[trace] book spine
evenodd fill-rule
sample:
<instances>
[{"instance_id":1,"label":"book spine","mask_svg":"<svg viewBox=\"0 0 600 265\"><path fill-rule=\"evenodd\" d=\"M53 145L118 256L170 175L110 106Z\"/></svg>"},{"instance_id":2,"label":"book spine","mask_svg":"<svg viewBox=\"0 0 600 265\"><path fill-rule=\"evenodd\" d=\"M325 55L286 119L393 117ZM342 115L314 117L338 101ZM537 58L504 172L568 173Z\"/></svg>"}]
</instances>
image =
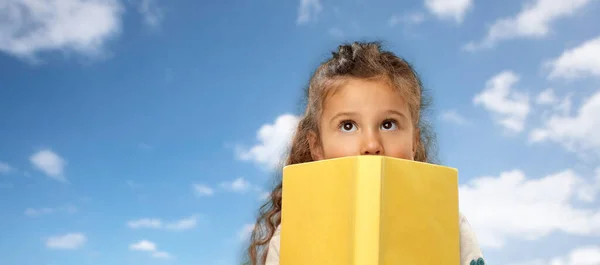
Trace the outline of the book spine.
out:
<instances>
[{"instance_id":1,"label":"book spine","mask_svg":"<svg viewBox=\"0 0 600 265\"><path fill-rule=\"evenodd\" d=\"M379 263L380 221L381 189L382 159L378 157L370 157L367 159L359 159L357 165L357 170L355 192L355 206L354 219L355 217L353 260L353 265L375 265Z\"/></svg>"}]
</instances>

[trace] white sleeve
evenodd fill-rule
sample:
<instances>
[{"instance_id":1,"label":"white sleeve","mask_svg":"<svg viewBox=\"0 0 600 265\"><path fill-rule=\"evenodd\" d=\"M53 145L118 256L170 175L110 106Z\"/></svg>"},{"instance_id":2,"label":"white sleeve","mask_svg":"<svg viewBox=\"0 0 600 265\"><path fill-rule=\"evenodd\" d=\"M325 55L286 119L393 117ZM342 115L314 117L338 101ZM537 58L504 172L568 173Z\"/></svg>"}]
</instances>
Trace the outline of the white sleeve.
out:
<instances>
[{"instance_id":1,"label":"white sleeve","mask_svg":"<svg viewBox=\"0 0 600 265\"><path fill-rule=\"evenodd\" d=\"M278 226L273 236L270 240L267 252L267 255L265 265L279 265L279 260L280 238L280 226Z\"/></svg>"},{"instance_id":2,"label":"white sleeve","mask_svg":"<svg viewBox=\"0 0 600 265\"><path fill-rule=\"evenodd\" d=\"M460 251L461 265L485 265L482 252L479 246L478 241L469 223L464 215L460 212L460 218L459 222L460 228Z\"/></svg>"}]
</instances>

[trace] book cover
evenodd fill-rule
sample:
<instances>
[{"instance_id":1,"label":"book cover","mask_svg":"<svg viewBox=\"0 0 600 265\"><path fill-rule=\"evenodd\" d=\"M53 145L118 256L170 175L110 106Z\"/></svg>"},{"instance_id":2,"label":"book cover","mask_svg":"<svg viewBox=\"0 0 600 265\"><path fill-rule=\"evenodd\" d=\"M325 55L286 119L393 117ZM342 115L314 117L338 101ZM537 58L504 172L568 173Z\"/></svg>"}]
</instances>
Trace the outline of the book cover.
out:
<instances>
[{"instance_id":1,"label":"book cover","mask_svg":"<svg viewBox=\"0 0 600 265\"><path fill-rule=\"evenodd\" d=\"M283 170L280 255L280 265L460 265L458 191L458 174L457 169L431 164L381 156L353 156L287 166Z\"/></svg>"}]
</instances>

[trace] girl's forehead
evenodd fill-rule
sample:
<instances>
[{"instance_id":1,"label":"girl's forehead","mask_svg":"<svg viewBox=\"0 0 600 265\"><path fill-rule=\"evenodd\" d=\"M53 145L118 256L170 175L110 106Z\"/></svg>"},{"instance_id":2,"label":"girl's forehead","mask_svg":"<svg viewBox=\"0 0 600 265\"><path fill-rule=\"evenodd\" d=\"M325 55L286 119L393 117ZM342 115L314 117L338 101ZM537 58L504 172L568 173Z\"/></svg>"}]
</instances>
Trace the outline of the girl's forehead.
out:
<instances>
[{"instance_id":1,"label":"girl's forehead","mask_svg":"<svg viewBox=\"0 0 600 265\"><path fill-rule=\"evenodd\" d=\"M370 80L365 80L353 79L336 88L334 93L331 93L325 100L323 106L325 111L336 111L342 109L351 109L367 111L382 108L390 109L391 108L402 108L406 107L406 102L399 90L385 82Z\"/></svg>"}]
</instances>

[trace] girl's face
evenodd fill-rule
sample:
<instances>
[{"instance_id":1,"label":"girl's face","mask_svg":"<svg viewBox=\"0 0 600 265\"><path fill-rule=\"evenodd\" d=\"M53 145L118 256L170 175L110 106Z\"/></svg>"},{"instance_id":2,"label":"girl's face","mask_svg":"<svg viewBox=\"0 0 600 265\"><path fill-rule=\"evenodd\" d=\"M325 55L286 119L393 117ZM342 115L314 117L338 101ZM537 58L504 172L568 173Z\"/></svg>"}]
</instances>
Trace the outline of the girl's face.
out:
<instances>
[{"instance_id":1,"label":"girl's face","mask_svg":"<svg viewBox=\"0 0 600 265\"><path fill-rule=\"evenodd\" d=\"M413 160L414 154L414 130L408 106L399 91L383 82L356 79L352 79L343 86L339 88L325 99L323 110L320 120L320 143L314 135L310 138L311 152L314 160L319 160L358 155L380 155Z\"/></svg>"}]
</instances>

